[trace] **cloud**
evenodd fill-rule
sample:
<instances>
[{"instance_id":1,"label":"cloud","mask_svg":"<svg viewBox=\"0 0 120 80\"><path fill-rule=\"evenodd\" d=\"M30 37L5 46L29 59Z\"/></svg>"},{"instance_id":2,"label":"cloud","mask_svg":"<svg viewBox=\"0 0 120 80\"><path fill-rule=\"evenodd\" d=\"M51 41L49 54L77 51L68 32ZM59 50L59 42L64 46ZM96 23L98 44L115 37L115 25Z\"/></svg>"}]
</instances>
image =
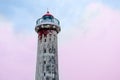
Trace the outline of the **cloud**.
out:
<instances>
[{"instance_id":1,"label":"cloud","mask_svg":"<svg viewBox=\"0 0 120 80\"><path fill-rule=\"evenodd\" d=\"M60 37L66 40L67 41L63 43L65 44L60 45L59 56L60 76L61 76L60 79L65 80L69 79L70 80L113 80L119 80L120 78L119 73L120 75L120 68L119 70L120 64L120 58L119 60L120 54L119 55L120 51L120 22L119 24L120 18L120 11L118 10L114 10L107 6L103 4L95 3L90 3L86 8L84 12L84 14L82 18L82 21L78 19L78 24L74 25L71 26L71 29L65 29L64 32L65 34L66 32L68 36L65 35L61 33ZM61 38L60 42L62 40Z\"/></svg>"},{"instance_id":2,"label":"cloud","mask_svg":"<svg viewBox=\"0 0 120 80\"><path fill-rule=\"evenodd\" d=\"M35 38L36 39L34 34L19 33L19 34L15 32L13 26L14 28L14 24L8 20L4 19L6 18L2 16L0 16L0 50L1 48L0 53L0 66L1 64L0 71L0 80L10 80L8 79L15 80L27 80L25 79L33 80L34 78L33 72L34 74L35 72L35 60L36 56L35 58L36 52L36 42ZM29 77L30 76L32 77Z\"/></svg>"}]
</instances>

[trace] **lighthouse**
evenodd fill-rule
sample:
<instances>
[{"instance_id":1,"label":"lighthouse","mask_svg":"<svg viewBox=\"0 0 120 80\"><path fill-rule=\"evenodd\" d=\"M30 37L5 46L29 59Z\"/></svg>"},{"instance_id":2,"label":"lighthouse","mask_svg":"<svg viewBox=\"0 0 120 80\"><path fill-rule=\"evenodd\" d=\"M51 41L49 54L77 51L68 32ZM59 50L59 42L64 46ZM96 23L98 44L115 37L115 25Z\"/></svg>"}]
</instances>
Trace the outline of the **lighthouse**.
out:
<instances>
[{"instance_id":1,"label":"lighthouse","mask_svg":"<svg viewBox=\"0 0 120 80\"><path fill-rule=\"evenodd\" d=\"M36 71L35 80L59 80L58 67L58 55L57 40L57 35L60 31L60 24L59 20L55 18L52 14L48 13L50 12L48 10L46 14L45 14L40 18L36 21L35 31L37 32L38 36L38 41L37 54L37 58Z\"/></svg>"}]
</instances>

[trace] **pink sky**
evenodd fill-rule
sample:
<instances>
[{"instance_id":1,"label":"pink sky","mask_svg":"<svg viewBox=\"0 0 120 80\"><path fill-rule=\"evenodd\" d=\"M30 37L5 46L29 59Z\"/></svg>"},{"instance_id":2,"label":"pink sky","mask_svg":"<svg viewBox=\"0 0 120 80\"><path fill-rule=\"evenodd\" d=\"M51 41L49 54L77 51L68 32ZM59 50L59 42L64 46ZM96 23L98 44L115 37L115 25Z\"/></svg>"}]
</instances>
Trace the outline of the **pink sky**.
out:
<instances>
[{"instance_id":1,"label":"pink sky","mask_svg":"<svg viewBox=\"0 0 120 80\"><path fill-rule=\"evenodd\" d=\"M120 21L120 12L109 8L109 7L100 4L96 4L94 3L87 6L89 7L86 8L86 12L85 16L88 16L85 18L85 22L81 25L85 27L86 28L81 31L79 27L80 27L80 23L78 20L78 26L73 28L72 30L74 30L71 34L73 33L75 35L71 36L75 39L71 39L67 41L69 42L66 41L66 44L62 46L60 46L59 54L60 64L60 70L61 78L60 80L102 80L120 80ZM61 39L62 37L64 35L61 35ZM76 28L78 29L73 29Z\"/></svg>"},{"instance_id":2,"label":"pink sky","mask_svg":"<svg viewBox=\"0 0 120 80\"><path fill-rule=\"evenodd\" d=\"M83 20L82 23L79 16L75 25L70 25L72 26L68 29L66 28L62 29L61 33L59 35L59 46L58 44L59 50L59 68L60 80L120 80L120 11L115 10L108 7L104 5L95 3L92 3L87 6L83 16ZM37 38L36 33L32 34L21 33L17 34L14 31L14 27L13 29L14 24L13 23L6 20L2 20L4 19L4 17L0 17L1 18L0 23L0 33L1 31L0 37L0 56L0 80L34 80L35 72L36 57L37 47Z\"/></svg>"}]
</instances>

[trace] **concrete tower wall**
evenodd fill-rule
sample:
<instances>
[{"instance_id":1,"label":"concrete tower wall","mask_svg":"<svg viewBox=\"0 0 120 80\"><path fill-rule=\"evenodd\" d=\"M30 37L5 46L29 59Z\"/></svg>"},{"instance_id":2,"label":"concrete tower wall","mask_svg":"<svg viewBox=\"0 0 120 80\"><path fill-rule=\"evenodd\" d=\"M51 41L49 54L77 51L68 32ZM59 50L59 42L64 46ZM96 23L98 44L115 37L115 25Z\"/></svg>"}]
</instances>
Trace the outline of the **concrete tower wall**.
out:
<instances>
[{"instance_id":1,"label":"concrete tower wall","mask_svg":"<svg viewBox=\"0 0 120 80\"><path fill-rule=\"evenodd\" d=\"M50 30L42 29L42 30L38 32L38 45L37 58L36 73L36 75L35 80L59 80L58 75L58 56L57 51L58 53L57 48L57 34L56 30ZM42 26L45 27L47 26Z\"/></svg>"}]
</instances>

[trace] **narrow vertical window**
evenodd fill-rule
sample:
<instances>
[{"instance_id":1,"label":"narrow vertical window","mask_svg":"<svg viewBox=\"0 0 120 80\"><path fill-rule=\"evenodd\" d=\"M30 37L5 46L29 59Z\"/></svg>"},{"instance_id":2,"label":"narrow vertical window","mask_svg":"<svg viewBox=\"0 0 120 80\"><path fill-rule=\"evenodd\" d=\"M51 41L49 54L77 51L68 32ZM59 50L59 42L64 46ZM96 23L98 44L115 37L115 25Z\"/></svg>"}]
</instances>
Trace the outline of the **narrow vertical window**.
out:
<instances>
[{"instance_id":1,"label":"narrow vertical window","mask_svg":"<svg viewBox=\"0 0 120 80\"><path fill-rule=\"evenodd\" d=\"M46 75L44 72L44 77Z\"/></svg>"},{"instance_id":2,"label":"narrow vertical window","mask_svg":"<svg viewBox=\"0 0 120 80\"><path fill-rule=\"evenodd\" d=\"M46 53L46 49L44 47L44 53Z\"/></svg>"},{"instance_id":3,"label":"narrow vertical window","mask_svg":"<svg viewBox=\"0 0 120 80\"><path fill-rule=\"evenodd\" d=\"M44 42L46 42L46 39L44 39Z\"/></svg>"},{"instance_id":4,"label":"narrow vertical window","mask_svg":"<svg viewBox=\"0 0 120 80\"><path fill-rule=\"evenodd\" d=\"M44 61L44 64L46 64L46 61Z\"/></svg>"}]
</instances>

